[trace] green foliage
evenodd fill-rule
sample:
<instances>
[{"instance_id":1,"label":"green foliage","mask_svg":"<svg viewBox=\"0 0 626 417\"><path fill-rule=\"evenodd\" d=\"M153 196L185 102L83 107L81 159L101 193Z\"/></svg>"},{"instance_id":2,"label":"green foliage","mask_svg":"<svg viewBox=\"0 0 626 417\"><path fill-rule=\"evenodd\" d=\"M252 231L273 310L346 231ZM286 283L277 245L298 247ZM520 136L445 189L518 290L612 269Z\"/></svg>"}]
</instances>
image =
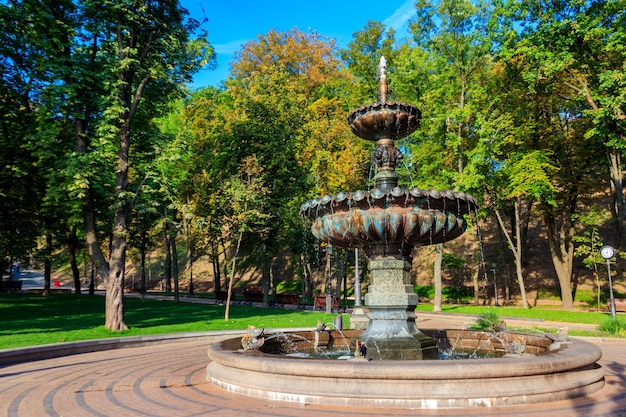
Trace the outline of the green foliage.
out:
<instances>
[{"instance_id":1,"label":"green foliage","mask_svg":"<svg viewBox=\"0 0 626 417\"><path fill-rule=\"evenodd\" d=\"M302 283L300 280L289 280L285 281L282 281L277 284L276 289L277 293L297 293L297 294L301 293L302 289L301 287Z\"/></svg>"},{"instance_id":2,"label":"green foliage","mask_svg":"<svg viewBox=\"0 0 626 417\"><path fill-rule=\"evenodd\" d=\"M381 22L368 21L362 30L354 32L347 48L339 52L350 73L355 79L355 83L351 88L353 95L354 104L379 101L379 80L378 66L382 55L387 59L387 70L395 74L397 52L394 48L395 32L392 28L387 28Z\"/></svg>"},{"instance_id":3,"label":"green foliage","mask_svg":"<svg viewBox=\"0 0 626 417\"><path fill-rule=\"evenodd\" d=\"M578 243L574 254L582 259L584 264L587 268L595 268L597 264L605 263L599 252L603 244L602 238L599 232L599 227L609 221L611 216L608 210L602 210L592 207L587 214L575 215L575 219L580 224L584 226L584 229L573 237L574 242Z\"/></svg>"},{"instance_id":4,"label":"green foliage","mask_svg":"<svg viewBox=\"0 0 626 417\"><path fill-rule=\"evenodd\" d=\"M475 299L471 291L468 287L463 286L461 287L444 287L442 290L442 294L444 298L452 302L456 302L464 300L466 301Z\"/></svg>"},{"instance_id":5,"label":"green foliage","mask_svg":"<svg viewBox=\"0 0 626 417\"><path fill-rule=\"evenodd\" d=\"M446 252L443 252L442 266L457 269L462 269L466 266L467 262L466 260L454 254Z\"/></svg>"},{"instance_id":6,"label":"green foliage","mask_svg":"<svg viewBox=\"0 0 626 417\"><path fill-rule=\"evenodd\" d=\"M497 313L491 310L485 311L487 312L482 312L477 318L473 327L480 330L491 330L496 326L500 325L501 321Z\"/></svg>"},{"instance_id":7,"label":"green foliage","mask_svg":"<svg viewBox=\"0 0 626 417\"><path fill-rule=\"evenodd\" d=\"M556 205L554 196L555 190L550 178L557 169L550 161L550 150L534 150L523 154L513 154L507 163L504 164L503 170L503 175L509 178L508 193L505 197L511 199L522 197L531 200L536 200L543 201L551 205Z\"/></svg>"},{"instance_id":8,"label":"green foliage","mask_svg":"<svg viewBox=\"0 0 626 417\"><path fill-rule=\"evenodd\" d=\"M575 253L589 269L598 264L599 230L607 223L609 210L581 210L581 202L606 186L605 151L613 152L618 167L625 148L625 102L626 13L623 2L529 1L476 2L467 0L418 0L411 23L412 38L399 45L393 30L378 22L369 22L354 35L347 49L337 52L335 42L309 30L270 31L247 43L235 56L231 76L222 88L209 88L189 94L182 84L199 68L212 68L215 54L199 22L188 17L177 1L149 2L128 0L40 2L19 0L0 3L0 56L3 66L0 88L3 133L0 137L0 263L31 256L37 234L54 234L54 247L60 247L83 224L82 207L91 198L98 237L124 236L111 230L112 209L130 209L130 246L141 247L154 240L157 215L187 231L190 242L217 256L226 221L237 220L258 252L257 263L281 249L304 250L305 233L297 211L305 199L366 187L370 143L354 138L344 120L348 111L378 98L377 64L382 54L387 58L390 100L414 102L424 112L419 130L400 144L405 153L402 186L462 190L479 198L482 213L512 213L514 208L540 209L549 230L554 230L554 248L566 248L554 257L570 266L571 242L576 242ZM233 209L245 196L240 163L252 156L265 175L263 204L247 218L233 218ZM128 179L115 191L119 138L126 126L131 126ZM463 260L444 253L444 265L463 268ZM570 239L568 232L572 219L585 228ZM562 267L560 281L568 285L573 273Z\"/></svg>"},{"instance_id":9,"label":"green foliage","mask_svg":"<svg viewBox=\"0 0 626 417\"><path fill-rule=\"evenodd\" d=\"M422 298L425 298L430 299L434 298L435 292L434 286L426 285L427 286L421 285L415 285L414 288L415 293L419 295L421 299Z\"/></svg>"},{"instance_id":10,"label":"green foliage","mask_svg":"<svg viewBox=\"0 0 626 417\"><path fill-rule=\"evenodd\" d=\"M620 317L612 318L614 317L609 317L600 322L598 326L598 330L608 333L613 336L626 337L626 320Z\"/></svg>"},{"instance_id":11,"label":"green foliage","mask_svg":"<svg viewBox=\"0 0 626 417\"><path fill-rule=\"evenodd\" d=\"M442 294L444 298L453 302L465 300L473 299L473 296L468 288L464 287L444 287L442 290ZM414 288L415 293L421 297L419 298L433 299L435 295L435 290L434 286L426 285L415 285Z\"/></svg>"}]
</instances>

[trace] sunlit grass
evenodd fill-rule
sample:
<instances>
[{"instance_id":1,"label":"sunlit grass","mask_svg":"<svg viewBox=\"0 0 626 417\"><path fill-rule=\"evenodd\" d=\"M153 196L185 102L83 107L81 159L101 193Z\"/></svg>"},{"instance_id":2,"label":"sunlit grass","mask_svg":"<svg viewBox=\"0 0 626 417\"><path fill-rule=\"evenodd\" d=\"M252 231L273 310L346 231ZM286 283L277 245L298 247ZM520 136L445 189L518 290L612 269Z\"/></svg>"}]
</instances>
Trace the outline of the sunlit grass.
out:
<instances>
[{"instance_id":1,"label":"sunlit grass","mask_svg":"<svg viewBox=\"0 0 626 417\"><path fill-rule=\"evenodd\" d=\"M610 315L609 313L580 311L572 310L564 310L556 308L536 308L526 309L518 307L497 307L485 306L463 305L448 305L444 304L442 308L444 313L467 314L476 316L491 311L495 311L500 318L513 317L519 318L538 319L546 321L562 322L567 323L599 324L605 318ZM431 304L420 304L417 309L420 311L432 311L433 307Z\"/></svg>"},{"instance_id":2,"label":"sunlit grass","mask_svg":"<svg viewBox=\"0 0 626 417\"><path fill-rule=\"evenodd\" d=\"M319 312L307 312L278 309L266 309L243 306L231 306L229 322L224 320L224 306L220 305L164 301L164 300L125 298L125 323L131 328L127 331L113 332L104 327L104 297L84 295L80 296L61 294L46 297L30 294L2 294L0 298L0 349L93 339L117 337L222 330L241 330L250 325L260 328L316 327L317 320L332 324L334 316Z\"/></svg>"},{"instance_id":3,"label":"sunlit grass","mask_svg":"<svg viewBox=\"0 0 626 417\"><path fill-rule=\"evenodd\" d=\"M331 324L336 314L328 315L322 312L300 311L232 305L230 312L230 320L224 321L224 305L178 302L168 300L125 298L125 323L131 328L127 331L113 332L104 328L105 298L100 296L56 294L46 297L35 294L0 294L0 349L103 338L224 330L244 330L249 324L259 328L293 328L314 327L318 320ZM597 326L611 316L607 313L564 310L544 307L528 309L516 307L498 307L444 304L443 313L467 315L470 322L482 314L493 312L500 318L505 320L509 317L534 319L553 322L593 324ZM609 336L607 332L571 329L570 334L577 336ZM432 311L432 304L420 304L417 311ZM540 332L544 331L529 324L528 330ZM349 317L344 314L344 327L348 327Z\"/></svg>"}]
</instances>

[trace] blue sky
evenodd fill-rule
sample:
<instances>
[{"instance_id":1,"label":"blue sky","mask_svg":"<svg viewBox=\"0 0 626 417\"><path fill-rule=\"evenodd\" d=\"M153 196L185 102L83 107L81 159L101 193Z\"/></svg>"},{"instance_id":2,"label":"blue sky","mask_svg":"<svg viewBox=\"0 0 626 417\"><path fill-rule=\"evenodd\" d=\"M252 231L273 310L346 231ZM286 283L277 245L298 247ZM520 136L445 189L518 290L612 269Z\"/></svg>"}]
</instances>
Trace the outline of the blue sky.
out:
<instances>
[{"instance_id":1,"label":"blue sky","mask_svg":"<svg viewBox=\"0 0 626 417\"><path fill-rule=\"evenodd\" d=\"M368 0L352 1L336 0L332 1L324 0L302 2L293 0L289 1L270 0L264 1L240 1L233 3L222 0L181 0L181 4L190 11L191 16L199 19L205 16L210 20L203 26L209 33L209 40L217 52L218 69L214 70L202 70L194 78L193 87L216 86L227 77L230 63L235 52L241 49L243 44L272 29L287 31L295 27L303 31L313 30L326 37L334 38L340 48L345 48L352 38L353 33L364 28L367 22L371 20L380 22L397 30L396 39L406 36L408 28L408 20L413 17L415 0Z\"/></svg>"}]
</instances>

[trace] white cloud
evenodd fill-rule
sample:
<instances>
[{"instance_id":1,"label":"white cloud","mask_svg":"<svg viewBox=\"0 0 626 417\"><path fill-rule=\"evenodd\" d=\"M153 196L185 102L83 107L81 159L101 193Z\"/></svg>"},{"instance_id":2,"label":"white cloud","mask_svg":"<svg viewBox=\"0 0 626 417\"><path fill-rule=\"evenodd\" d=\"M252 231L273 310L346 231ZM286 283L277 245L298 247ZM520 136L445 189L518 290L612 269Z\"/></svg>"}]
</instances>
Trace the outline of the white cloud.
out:
<instances>
[{"instance_id":1,"label":"white cloud","mask_svg":"<svg viewBox=\"0 0 626 417\"><path fill-rule=\"evenodd\" d=\"M388 17L382 22L385 26L393 28L399 35L403 35L408 28L408 23L410 19L414 16L415 12L414 6L415 0L406 0L392 15Z\"/></svg>"},{"instance_id":2,"label":"white cloud","mask_svg":"<svg viewBox=\"0 0 626 417\"><path fill-rule=\"evenodd\" d=\"M217 54L232 55L237 51L241 49L243 44L244 44L249 40L247 39L239 40L234 40L226 43L218 44L213 45L214 49Z\"/></svg>"}]
</instances>

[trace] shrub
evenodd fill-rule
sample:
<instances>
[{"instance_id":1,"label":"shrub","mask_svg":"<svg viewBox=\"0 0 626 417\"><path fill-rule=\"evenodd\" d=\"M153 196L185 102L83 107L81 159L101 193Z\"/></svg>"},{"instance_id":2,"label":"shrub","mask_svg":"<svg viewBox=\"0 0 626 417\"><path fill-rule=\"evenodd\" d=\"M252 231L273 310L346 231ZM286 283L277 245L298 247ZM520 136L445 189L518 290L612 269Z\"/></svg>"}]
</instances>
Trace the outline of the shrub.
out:
<instances>
[{"instance_id":1,"label":"shrub","mask_svg":"<svg viewBox=\"0 0 626 417\"><path fill-rule=\"evenodd\" d=\"M480 314L476 320L475 324L471 327L481 330L492 330L500 325L501 321L496 313L490 310Z\"/></svg>"},{"instance_id":2,"label":"shrub","mask_svg":"<svg viewBox=\"0 0 626 417\"><path fill-rule=\"evenodd\" d=\"M619 335L626 336L626 322L619 318L615 318L611 317L604 320L600 322L598 326L598 330L608 333L612 335Z\"/></svg>"},{"instance_id":3,"label":"shrub","mask_svg":"<svg viewBox=\"0 0 626 417\"><path fill-rule=\"evenodd\" d=\"M415 285L414 288L415 293L417 293L420 297L421 298L425 298L430 299L434 298L435 293L434 286L419 285Z\"/></svg>"},{"instance_id":4,"label":"shrub","mask_svg":"<svg viewBox=\"0 0 626 417\"><path fill-rule=\"evenodd\" d=\"M473 296L472 292L469 288L465 287L444 287L442 290L444 297L449 300L454 300L458 301L465 300L472 300Z\"/></svg>"}]
</instances>

